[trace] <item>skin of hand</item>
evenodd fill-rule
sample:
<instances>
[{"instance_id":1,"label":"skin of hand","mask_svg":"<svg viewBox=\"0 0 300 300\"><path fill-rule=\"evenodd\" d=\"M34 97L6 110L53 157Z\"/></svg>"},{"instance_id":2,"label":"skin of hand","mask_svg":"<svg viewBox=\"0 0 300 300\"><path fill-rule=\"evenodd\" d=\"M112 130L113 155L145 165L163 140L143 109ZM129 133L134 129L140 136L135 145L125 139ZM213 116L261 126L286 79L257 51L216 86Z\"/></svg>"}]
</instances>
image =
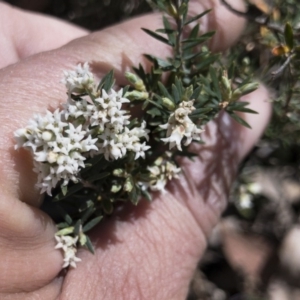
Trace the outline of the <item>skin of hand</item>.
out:
<instances>
[{"instance_id":1,"label":"skin of hand","mask_svg":"<svg viewBox=\"0 0 300 300\"><path fill-rule=\"evenodd\" d=\"M245 115L247 122L252 126L250 130L238 125L225 114L207 126L203 135L204 145L192 145L190 149L200 155L192 162L184 158L181 162L183 173L180 178L169 183L167 193L155 195L153 203L143 201L136 207L126 206L93 230L91 235L95 248L95 256L86 250L79 250L78 255L82 260L75 269L71 269L66 273L60 272L63 258L62 253L54 248L56 227L48 216L38 209L41 199L38 192L34 187L36 176L32 171L32 157L24 150L14 151L13 131L25 126L34 113L43 113L46 108L57 108L66 98L65 87L59 83L63 70L69 70L79 63L87 61L99 77L111 69L115 69L118 82L122 83L124 72L140 62L147 63L141 54L149 53L159 56L167 56L169 49L140 30L141 26L154 30L160 27L161 16L157 14L145 15L92 34L71 25L43 16L21 11L0 2L0 163L0 186L1 190L0 219L0 299L39 299L43 300L54 299L68 300L85 299L185 299L190 281L198 261L205 250L207 238L225 206L228 192L239 162L248 152L261 134L270 116L269 96L264 86L242 99L251 102L251 108L258 111L259 115ZM211 43L212 50L223 50L232 45L244 28L244 20L230 13L216 1L191 1L191 14L196 14L208 8L215 8L207 17L201 20L202 31L216 29L217 33ZM232 1L236 8L243 8L242 1Z\"/></svg>"}]
</instances>

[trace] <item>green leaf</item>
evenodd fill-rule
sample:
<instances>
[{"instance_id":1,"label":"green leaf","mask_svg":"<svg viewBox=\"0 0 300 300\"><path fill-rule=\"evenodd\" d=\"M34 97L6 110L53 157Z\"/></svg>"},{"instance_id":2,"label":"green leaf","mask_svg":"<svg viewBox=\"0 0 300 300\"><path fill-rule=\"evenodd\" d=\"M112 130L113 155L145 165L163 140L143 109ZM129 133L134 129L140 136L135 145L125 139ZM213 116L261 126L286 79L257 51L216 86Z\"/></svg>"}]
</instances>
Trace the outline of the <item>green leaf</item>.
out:
<instances>
[{"instance_id":1,"label":"green leaf","mask_svg":"<svg viewBox=\"0 0 300 300\"><path fill-rule=\"evenodd\" d=\"M174 68L173 64L168 61L161 59L157 57L151 55L145 54L144 56L150 61L157 64L163 71L169 71L174 69Z\"/></svg>"},{"instance_id":2,"label":"green leaf","mask_svg":"<svg viewBox=\"0 0 300 300\"><path fill-rule=\"evenodd\" d=\"M242 102L238 101L240 102L235 102L230 105L235 108L241 107L244 107L250 104L249 102Z\"/></svg>"},{"instance_id":3,"label":"green leaf","mask_svg":"<svg viewBox=\"0 0 300 300\"><path fill-rule=\"evenodd\" d=\"M66 197L66 195L68 191L68 186L66 185L62 185L61 187L61 191L64 197L65 195Z\"/></svg>"},{"instance_id":4,"label":"green leaf","mask_svg":"<svg viewBox=\"0 0 300 300\"><path fill-rule=\"evenodd\" d=\"M226 109L226 111L236 111L248 113L257 114L259 113L253 110L248 108L242 107L233 108L229 105Z\"/></svg>"},{"instance_id":5,"label":"green leaf","mask_svg":"<svg viewBox=\"0 0 300 300\"><path fill-rule=\"evenodd\" d=\"M291 23L286 23L284 30L284 36L286 45L288 46L291 51L294 47L294 42L293 29L291 25L289 24Z\"/></svg>"},{"instance_id":6,"label":"green leaf","mask_svg":"<svg viewBox=\"0 0 300 300\"><path fill-rule=\"evenodd\" d=\"M178 10L178 14L184 17L185 18L187 14L188 8L188 7L187 3L183 2L179 8Z\"/></svg>"},{"instance_id":7,"label":"green leaf","mask_svg":"<svg viewBox=\"0 0 300 300\"><path fill-rule=\"evenodd\" d=\"M212 64L216 61L218 60L219 56L218 54L214 54L216 55L211 55L208 57L204 59L203 60L203 61L195 65L196 68L198 72L202 69L205 69L208 65Z\"/></svg>"},{"instance_id":8,"label":"green leaf","mask_svg":"<svg viewBox=\"0 0 300 300\"><path fill-rule=\"evenodd\" d=\"M84 224L90 217L95 211L97 209L93 206L95 205L91 206L90 206L81 218L81 223Z\"/></svg>"},{"instance_id":9,"label":"green leaf","mask_svg":"<svg viewBox=\"0 0 300 300\"><path fill-rule=\"evenodd\" d=\"M174 99L175 103L178 104L180 102L181 98L178 90L175 84L172 84L172 92Z\"/></svg>"},{"instance_id":10,"label":"green leaf","mask_svg":"<svg viewBox=\"0 0 300 300\"><path fill-rule=\"evenodd\" d=\"M175 85L179 94L179 98L181 99L183 94L184 93L183 88L182 82L177 78L179 77L175 77Z\"/></svg>"},{"instance_id":11,"label":"green leaf","mask_svg":"<svg viewBox=\"0 0 300 300\"><path fill-rule=\"evenodd\" d=\"M104 210L105 213L107 214L111 214L113 211L113 206L111 201L109 200L111 199L103 199L102 202L102 206Z\"/></svg>"},{"instance_id":12,"label":"green leaf","mask_svg":"<svg viewBox=\"0 0 300 300\"><path fill-rule=\"evenodd\" d=\"M236 109L236 111L238 111L247 113L256 114L260 114L258 112L248 108L239 108L241 109Z\"/></svg>"},{"instance_id":13,"label":"green leaf","mask_svg":"<svg viewBox=\"0 0 300 300\"><path fill-rule=\"evenodd\" d=\"M102 172L104 173L96 174L92 176L87 179L88 182L94 182L98 180L102 179L110 175L112 173L108 172Z\"/></svg>"},{"instance_id":14,"label":"green leaf","mask_svg":"<svg viewBox=\"0 0 300 300\"><path fill-rule=\"evenodd\" d=\"M186 54L183 55L183 59L186 61L192 60L198 57L198 56L202 56L203 54L203 53L199 51L199 52L194 53Z\"/></svg>"},{"instance_id":15,"label":"green leaf","mask_svg":"<svg viewBox=\"0 0 300 300\"><path fill-rule=\"evenodd\" d=\"M137 205L139 201L139 192L136 186L134 184L133 188L129 194L129 197L132 204Z\"/></svg>"},{"instance_id":16,"label":"green leaf","mask_svg":"<svg viewBox=\"0 0 300 300\"><path fill-rule=\"evenodd\" d=\"M107 92L111 89L114 84L114 70L112 69L109 73L104 76L100 82L97 88L98 91L101 91L103 89Z\"/></svg>"},{"instance_id":17,"label":"green leaf","mask_svg":"<svg viewBox=\"0 0 300 300\"><path fill-rule=\"evenodd\" d=\"M193 28L190 33L188 38L190 39L194 39L197 38L199 32L200 26L198 22Z\"/></svg>"},{"instance_id":18,"label":"green leaf","mask_svg":"<svg viewBox=\"0 0 300 300\"><path fill-rule=\"evenodd\" d=\"M142 110L145 110L148 106L150 102L147 100L145 101L144 102L142 106Z\"/></svg>"},{"instance_id":19,"label":"green leaf","mask_svg":"<svg viewBox=\"0 0 300 300\"><path fill-rule=\"evenodd\" d=\"M170 99L172 99L172 96L171 95L166 88L162 83L163 82L158 82L158 86L160 90L160 92L163 94L161 95Z\"/></svg>"},{"instance_id":20,"label":"green leaf","mask_svg":"<svg viewBox=\"0 0 300 300\"><path fill-rule=\"evenodd\" d=\"M71 217L62 207L57 205L56 208L56 209L61 216L62 216L64 220L68 225L72 225L73 223L73 221Z\"/></svg>"},{"instance_id":21,"label":"green leaf","mask_svg":"<svg viewBox=\"0 0 300 300\"><path fill-rule=\"evenodd\" d=\"M204 42L211 38L215 33L215 31L211 31L202 35L197 38L191 39L190 38L183 40L182 41L183 44L187 44L188 45L184 47L185 50L195 46Z\"/></svg>"},{"instance_id":22,"label":"green leaf","mask_svg":"<svg viewBox=\"0 0 300 300\"><path fill-rule=\"evenodd\" d=\"M100 222L103 218L103 216L99 216L93 219L84 226L82 230L84 231L82 232L86 232L90 230Z\"/></svg>"},{"instance_id":23,"label":"green leaf","mask_svg":"<svg viewBox=\"0 0 300 300\"><path fill-rule=\"evenodd\" d=\"M244 120L236 114L232 112L228 112L231 117L236 121L242 125L250 129L252 129L250 125Z\"/></svg>"},{"instance_id":24,"label":"green leaf","mask_svg":"<svg viewBox=\"0 0 300 300\"><path fill-rule=\"evenodd\" d=\"M177 31L173 29L168 29L164 28L162 29L158 29L154 32L157 32L167 34L176 33Z\"/></svg>"},{"instance_id":25,"label":"green leaf","mask_svg":"<svg viewBox=\"0 0 300 300\"><path fill-rule=\"evenodd\" d=\"M60 222L62 223L59 223L56 225L58 229L62 229L70 226L69 225L69 224L65 222Z\"/></svg>"},{"instance_id":26,"label":"green leaf","mask_svg":"<svg viewBox=\"0 0 300 300\"><path fill-rule=\"evenodd\" d=\"M85 245L92 254L96 253L94 252L94 248L90 239L87 235L86 238L87 240Z\"/></svg>"},{"instance_id":27,"label":"green leaf","mask_svg":"<svg viewBox=\"0 0 300 300\"><path fill-rule=\"evenodd\" d=\"M158 103L149 99L147 101L152 104L159 108L159 109L163 109L163 107Z\"/></svg>"},{"instance_id":28,"label":"green leaf","mask_svg":"<svg viewBox=\"0 0 300 300\"><path fill-rule=\"evenodd\" d=\"M198 114L205 114L211 111L213 109L210 107L206 107L204 108L200 108L193 111L192 114L189 115L192 117L193 117Z\"/></svg>"},{"instance_id":29,"label":"green leaf","mask_svg":"<svg viewBox=\"0 0 300 300\"><path fill-rule=\"evenodd\" d=\"M164 37L158 34L157 33L145 28L141 28L142 30L152 37L168 45L173 46L175 46L170 42L172 41L170 41Z\"/></svg>"},{"instance_id":30,"label":"green leaf","mask_svg":"<svg viewBox=\"0 0 300 300\"><path fill-rule=\"evenodd\" d=\"M168 35L169 40L171 43L171 44L175 45L176 41L176 31L172 32L174 33L167 33ZM166 30L173 30L171 25L168 20L164 15L163 18L163 23Z\"/></svg>"},{"instance_id":31,"label":"green leaf","mask_svg":"<svg viewBox=\"0 0 300 300\"><path fill-rule=\"evenodd\" d=\"M151 192L150 194L147 190L141 189L140 189L142 196L146 198L146 200L150 201L151 203L152 199Z\"/></svg>"},{"instance_id":32,"label":"green leaf","mask_svg":"<svg viewBox=\"0 0 300 300\"><path fill-rule=\"evenodd\" d=\"M122 96L124 97L125 95L128 91L130 87L128 84L127 86L123 87L122 93L123 92Z\"/></svg>"},{"instance_id":33,"label":"green leaf","mask_svg":"<svg viewBox=\"0 0 300 300\"><path fill-rule=\"evenodd\" d=\"M215 69L216 68L210 67L210 71L209 69L211 79L213 83L214 91L216 94L219 101L223 100L222 99L220 88L218 77Z\"/></svg>"},{"instance_id":34,"label":"green leaf","mask_svg":"<svg viewBox=\"0 0 300 300\"><path fill-rule=\"evenodd\" d=\"M187 25L199 19L210 12L212 9L209 9L193 17L185 22L184 25Z\"/></svg>"},{"instance_id":35,"label":"green leaf","mask_svg":"<svg viewBox=\"0 0 300 300\"><path fill-rule=\"evenodd\" d=\"M74 234L76 237L79 233L81 225L82 224L80 218L76 223L74 227Z\"/></svg>"},{"instance_id":36,"label":"green leaf","mask_svg":"<svg viewBox=\"0 0 300 300\"><path fill-rule=\"evenodd\" d=\"M78 183L74 185L70 187L69 187L67 192L64 196L63 193L59 193L59 194L55 196L54 201L60 201L68 197L81 190L82 188L83 190L83 185L80 183Z\"/></svg>"},{"instance_id":37,"label":"green leaf","mask_svg":"<svg viewBox=\"0 0 300 300\"><path fill-rule=\"evenodd\" d=\"M196 100L195 105L197 104L197 100L200 95L201 91L201 87L198 86L196 89L195 88L191 97L191 99L195 99Z\"/></svg>"},{"instance_id":38,"label":"green leaf","mask_svg":"<svg viewBox=\"0 0 300 300\"><path fill-rule=\"evenodd\" d=\"M233 78L235 73L236 64L237 63L233 62L230 64L230 66L228 70L228 79L232 79Z\"/></svg>"},{"instance_id":39,"label":"green leaf","mask_svg":"<svg viewBox=\"0 0 300 300\"><path fill-rule=\"evenodd\" d=\"M150 115L154 118L156 116L161 116L161 110L155 107L152 108L148 110L147 111L146 113Z\"/></svg>"}]
</instances>

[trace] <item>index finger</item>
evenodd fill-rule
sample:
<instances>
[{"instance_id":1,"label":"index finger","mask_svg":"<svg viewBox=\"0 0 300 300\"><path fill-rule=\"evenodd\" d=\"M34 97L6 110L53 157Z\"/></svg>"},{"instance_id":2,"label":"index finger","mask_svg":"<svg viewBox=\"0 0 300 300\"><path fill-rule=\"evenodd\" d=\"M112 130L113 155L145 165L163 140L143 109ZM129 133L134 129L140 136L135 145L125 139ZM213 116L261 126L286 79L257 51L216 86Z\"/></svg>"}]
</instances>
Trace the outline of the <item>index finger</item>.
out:
<instances>
[{"instance_id":1,"label":"index finger","mask_svg":"<svg viewBox=\"0 0 300 300\"><path fill-rule=\"evenodd\" d=\"M87 30L60 20L48 16L44 16L37 13L27 12L4 3L0 1L0 42L1 46L0 51L0 68L3 68L20 60L37 53L54 49L60 47L74 39L88 34Z\"/></svg>"}]
</instances>

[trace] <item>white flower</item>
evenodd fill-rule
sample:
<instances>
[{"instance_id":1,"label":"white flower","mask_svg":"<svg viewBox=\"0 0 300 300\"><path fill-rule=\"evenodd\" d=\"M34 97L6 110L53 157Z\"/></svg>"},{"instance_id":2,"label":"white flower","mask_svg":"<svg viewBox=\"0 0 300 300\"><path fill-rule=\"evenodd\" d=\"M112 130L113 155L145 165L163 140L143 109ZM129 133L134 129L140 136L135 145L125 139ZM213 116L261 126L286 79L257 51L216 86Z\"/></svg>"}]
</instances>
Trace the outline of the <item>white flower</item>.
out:
<instances>
[{"instance_id":1,"label":"white flower","mask_svg":"<svg viewBox=\"0 0 300 300\"><path fill-rule=\"evenodd\" d=\"M193 101L184 102L180 103L179 108L176 109L174 113L171 114L167 123L159 126L162 128L167 130L166 135L168 137L160 139L165 143L169 143L169 150L175 146L176 146L178 150L182 151L181 143L184 138L185 140L184 145L187 146L194 140L200 140L200 133L204 131L197 127L188 116L191 112L195 109L193 105Z\"/></svg>"},{"instance_id":2,"label":"white flower","mask_svg":"<svg viewBox=\"0 0 300 300\"><path fill-rule=\"evenodd\" d=\"M180 177L177 175L181 172L181 168L177 168L175 164L167 161L166 164L165 168L166 176L169 180L174 179L172 178L176 178Z\"/></svg>"},{"instance_id":3,"label":"white flower","mask_svg":"<svg viewBox=\"0 0 300 300\"><path fill-rule=\"evenodd\" d=\"M97 152L98 148L95 144L96 143L98 139L96 137L94 140L90 134L88 137L81 141L81 147L82 151L87 152L92 150L96 150Z\"/></svg>"},{"instance_id":4,"label":"white flower","mask_svg":"<svg viewBox=\"0 0 300 300\"><path fill-rule=\"evenodd\" d=\"M134 144L134 150L133 150L136 154L135 156L135 160L139 158L140 157L144 158L145 160L145 152L152 147L149 146L145 144L147 143L145 141L143 144L137 143Z\"/></svg>"},{"instance_id":5,"label":"white flower","mask_svg":"<svg viewBox=\"0 0 300 300\"><path fill-rule=\"evenodd\" d=\"M107 151L104 154L106 159L108 160L110 158L114 159L118 159L122 157L122 150L121 150L123 146L121 143L115 143L114 139L113 141L112 139L110 142L109 140L107 147L106 146Z\"/></svg>"},{"instance_id":6,"label":"white flower","mask_svg":"<svg viewBox=\"0 0 300 300\"><path fill-rule=\"evenodd\" d=\"M162 177L152 182L150 182L150 188L152 191L156 191L164 193L166 192L165 187L167 182L165 178Z\"/></svg>"},{"instance_id":7,"label":"white flower","mask_svg":"<svg viewBox=\"0 0 300 300\"><path fill-rule=\"evenodd\" d=\"M249 183L246 187L246 188L249 192L253 194L257 194L261 193L262 189L262 188L261 184L260 184L256 182L252 182L254 183Z\"/></svg>"},{"instance_id":8,"label":"white flower","mask_svg":"<svg viewBox=\"0 0 300 300\"><path fill-rule=\"evenodd\" d=\"M42 139L46 142L50 141L51 139L52 141L53 136L53 135L54 134L49 131L44 131L42 134Z\"/></svg>"},{"instance_id":9,"label":"white flower","mask_svg":"<svg viewBox=\"0 0 300 300\"><path fill-rule=\"evenodd\" d=\"M14 135L17 143L16 148L24 147L32 152L34 159L34 170L38 175L38 181L36 185L42 193L47 192L50 196L52 190L57 184L66 185L71 181L77 183L81 169L85 167L85 160L96 155L103 154L106 160L115 160L123 158L129 151L134 152L135 159L145 158L146 152L150 147L144 142L149 139L147 125L144 120L139 127L128 128L130 115L127 110L122 109L122 104L130 102L123 94L123 90L116 91L112 89L108 92L102 90L99 97L89 103L86 95L83 99L74 100L69 93L83 93L90 92L99 95L94 84L94 79L87 63L83 65L78 65L75 70L64 72L65 76L63 80L68 89L69 94L68 101L61 110L57 109L53 113L47 110L44 116L36 114L29 122L25 128L17 130Z\"/></svg>"},{"instance_id":10,"label":"white flower","mask_svg":"<svg viewBox=\"0 0 300 300\"><path fill-rule=\"evenodd\" d=\"M53 113L47 111L45 116L35 115L33 119L29 121L29 124L25 129L15 131L15 137L17 141L17 147L22 146L31 150L34 157L34 170L38 175L38 180L37 187L41 189L41 193L46 192L51 196L51 190L55 187L58 182L62 180L65 186L71 180L77 183L77 175L81 168L85 168L84 161L87 158L81 155L94 149L94 151L98 150L96 143L98 139L94 138L84 130L82 124L76 127L71 123L66 123L63 121L64 117L64 111L57 110Z\"/></svg>"},{"instance_id":11,"label":"white flower","mask_svg":"<svg viewBox=\"0 0 300 300\"><path fill-rule=\"evenodd\" d=\"M144 120L141 125L141 127L135 127L131 130L131 134L138 137L138 138L142 138L142 137L146 139L147 141L149 140L149 136L148 133L150 133L150 130L146 129L146 123Z\"/></svg>"},{"instance_id":12,"label":"white flower","mask_svg":"<svg viewBox=\"0 0 300 300\"><path fill-rule=\"evenodd\" d=\"M95 111L91 117L91 126L98 126L100 130L104 131L104 125L109 122L109 119L107 115L107 110L98 110L100 111Z\"/></svg>"},{"instance_id":13,"label":"white flower","mask_svg":"<svg viewBox=\"0 0 300 300\"><path fill-rule=\"evenodd\" d=\"M67 103L63 105L64 109L63 112L62 112L66 120L72 119L77 119L81 117L86 121L88 121L90 117L94 114L95 110L95 106L89 103L84 99L80 101L74 101L71 99L69 99L68 103Z\"/></svg>"},{"instance_id":14,"label":"white flower","mask_svg":"<svg viewBox=\"0 0 300 300\"><path fill-rule=\"evenodd\" d=\"M176 126L169 136L170 137L160 139L165 143L169 143L169 149L173 148L176 144L178 150L182 151L181 144L181 142L184 136L185 131L185 127L183 125L180 125Z\"/></svg>"},{"instance_id":15,"label":"white flower","mask_svg":"<svg viewBox=\"0 0 300 300\"><path fill-rule=\"evenodd\" d=\"M165 192L165 187L167 183L167 181L172 179L174 178L178 178L178 174L181 172L181 168L177 168L175 164L169 161L166 161L160 158L159 157L153 166L148 166L147 169L149 171L150 175L150 181L146 184L148 184L150 189L153 191Z\"/></svg>"},{"instance_id":16,"label":"white flower","mask_svg":"<svg viewBox=\"0 0 300 300\"><path fill-rule=\"evenodd\" d=\"M57 246L56 244L55 249L59 249L61 248L65 251L70 247L71 247L75 246L78 240L78 237L74 237L76 238L67 235L63 236L55 235L55 238L57 242Z\"/></svg>"},{"instance_id":17,"label":"white flower","mask_svg":"<svg viewBox=\"0 0 300 300\"><path fill-rule=\"evenodd\" d=\"M52 151L49 151L47 154L47 161L51 164L55 163L55 161L56 163L59 156L58 154Z\"/></svg>"},{"instance_id":18,"label":"white flower","mask_svg":"<svg viewBox=\"0 0 300 300\"><path fill-rule=\"evenodd\" d=\"M76 248L76 244L78 240L78 236L74 238L70 236L59 236L55 235L55 238L57 242L55 249L62 249L64 253L64 263L62 267L62 268L66 268L69 266L73 266L71 267L76 268L76 263L81 261L81 259L77 257L76 256L77 249Z\"/></svg>"},{"instance_id":19,"label":"white flower","mask_svg":"<svg viewBox=\"0 0 300 300\"><path fill-rule=\"evenodd\" d=\"M239 202L239 206L243 209L248 209L252 208L253 204L252 200L253 200L251 195L246 193L242 193L240 196Z\"/></svg>"},{"instance_id":20,"label":"white flower","mask_svg":"<svg viewBox=\"0 0 300 300\"><path fill-rule=\"evenodd\" d=\"M78 267L77 266L76 263L81 261L81 259L77 257L76 256L77 249L73 247L72 248L68 248L66 252L65 251L64 259L64 263L62 267L63 268L68 268L66 267L70 266L74 268Z\"/></svg>"},{"instance_id":21,"label":"white flower","mask_svg":"<svg viewBox=\"0 0 300 300\"><path fill-rule=\"evenodd\" d=\"M72 93L72 92L79 93L85 92L87 90L92 90L95 88L94 85L94 77L92 73L90 72L88 63L87 62L83 64L85 65L78 64L75 70L69 71L64 71L64 77L61 82L64 83L69 92Z\"/></svg>"}]
</instances>

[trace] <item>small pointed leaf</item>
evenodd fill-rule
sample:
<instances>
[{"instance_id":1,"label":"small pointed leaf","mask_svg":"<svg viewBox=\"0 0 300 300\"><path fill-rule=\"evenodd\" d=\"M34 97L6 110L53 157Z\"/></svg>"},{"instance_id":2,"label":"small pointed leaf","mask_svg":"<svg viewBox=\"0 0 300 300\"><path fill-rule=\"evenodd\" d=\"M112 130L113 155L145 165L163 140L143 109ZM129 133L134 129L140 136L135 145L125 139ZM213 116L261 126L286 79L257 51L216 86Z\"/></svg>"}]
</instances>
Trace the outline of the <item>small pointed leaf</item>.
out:
<instances>
[{"instance_id":1,"label":"small pointed leaf","mask_svg":"<svg viewBox=\"0 0 300 300\"><path fill-rule=\"evenodd\" d=\"M86 232L90 230L100 222L103 218L103 216L99 216L95 218L89 222L84 226L82 230L84 231L82 232Z\"/></svg>"},{"instance_id":2,"label":"small pointed leaf","mask_svg":"<svg viewBox=\"0 0 300 300\"><path fill-rule=\"evenodd\" d=\"M293 29L290 23L286 23L284 30L284 36L286 45L288 46L291 51L294 47L294 42Z\"/></svg>"}]
</instances>

